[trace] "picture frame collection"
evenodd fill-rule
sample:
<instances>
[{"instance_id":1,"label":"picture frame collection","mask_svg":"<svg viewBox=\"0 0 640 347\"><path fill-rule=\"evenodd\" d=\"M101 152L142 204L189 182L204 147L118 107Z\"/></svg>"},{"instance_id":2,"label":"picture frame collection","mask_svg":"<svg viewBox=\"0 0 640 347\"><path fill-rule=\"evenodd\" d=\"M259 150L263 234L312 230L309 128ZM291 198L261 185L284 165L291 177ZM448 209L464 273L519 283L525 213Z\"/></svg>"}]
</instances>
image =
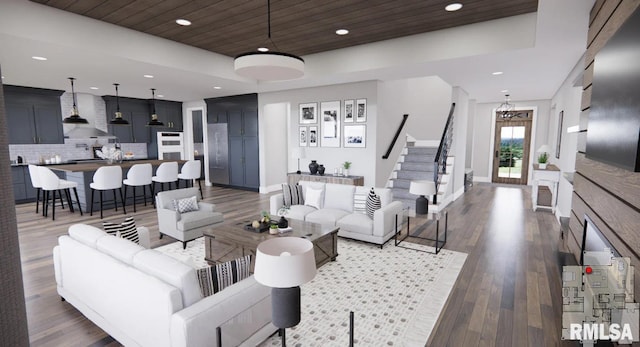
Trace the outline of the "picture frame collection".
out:
<instances>
[{"instance_id":1,"label":"picture frame collection","mask_svg":"<svg viewBox=\"0 0 640 347\"><path fill-rule=\"evenodd\" d=\"M367 116L367 99L350 99L342 101L312 102L299 104L299 125L298 138L300 147L329 147L366 148L366 126Z\"/></svg>"}]
</instances>

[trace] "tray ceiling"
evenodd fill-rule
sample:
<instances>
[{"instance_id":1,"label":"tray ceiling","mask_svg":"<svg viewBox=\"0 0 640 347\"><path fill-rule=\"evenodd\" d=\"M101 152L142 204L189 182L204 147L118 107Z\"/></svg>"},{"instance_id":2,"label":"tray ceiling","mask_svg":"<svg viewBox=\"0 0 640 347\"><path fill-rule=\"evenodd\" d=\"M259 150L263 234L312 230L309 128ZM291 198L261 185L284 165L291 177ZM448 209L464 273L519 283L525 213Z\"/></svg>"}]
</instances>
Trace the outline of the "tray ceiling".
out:
<instances>
[{"instance_id":1,"label":"tray ceiling","mask_svg":"<svg viewBox=\"0 0 640 347\"><path fill-rule=\"evenodd\" d=\"M536 12L538 5L538 0L466 0L462 9L455 12L446 12L443 7L454 1L428 0L376 1L366 0L329 0L323 1L271 0L271 21L272 39L280 51L300 55L306 55L469 24L527 13ZM167 0L161 1L137 0L30 0L35 2L203 49L232 57L247 51L254 51L261 46L273 47L267 43L267 0L230 1L194 0ZM192 26L180 26L174 22L180 18L191 20ZM335 29L347 28L351 33L344 36L335 35Z\"/></svg>"}]
</instances>

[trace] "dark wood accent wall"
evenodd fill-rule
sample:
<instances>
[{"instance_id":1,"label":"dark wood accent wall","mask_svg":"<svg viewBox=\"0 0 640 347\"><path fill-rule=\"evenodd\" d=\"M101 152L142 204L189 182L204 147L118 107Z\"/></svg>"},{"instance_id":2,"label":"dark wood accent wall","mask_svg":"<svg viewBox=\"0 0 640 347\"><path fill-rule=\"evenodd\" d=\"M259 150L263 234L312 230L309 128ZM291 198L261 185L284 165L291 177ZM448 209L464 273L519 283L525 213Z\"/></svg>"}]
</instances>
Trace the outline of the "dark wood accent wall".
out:
<instances>
[{"instance_id":1,"label":"dark wood accent wall","mask_svg":"<svg viewBox=\"0 0 640 347\"><path fill-rule=\"evenodd\" d=\"M0 82L0 163L6 163L0 166L0 187L0 191L4 192L0 196L0 244L2 248L0 255L0 313L0 346L29 346L29 341L25 301L21 265L16 216L10 166L9 167L8 133L4 101L3 87Z\"/></svg>"},{"instance_id":2,"label":"dark wood accent wall","mask_svg":"<svg viewBox=\"0 0 640 347\"><path fill-rule=\"evenodd\" d=\"M635 278L640 278L640 227L640 173L622 169L587 158L584 153L586 148L586 132L580 132L579 136L573 199L569 226L570 232L566 244L578 260L582 241L584 216L588 215L597 227L609 240L612 245L624 256L628 256L635 267ZM582 111L580 118L580 129L585 129L588 122L591 100L592 90L599 87L593 83L594 58L598 52L640 5L640 0L597 0L591 11L583 82ZM635 280L635 292L640 294L640 281Z\"/></svg>"}]
</instances>

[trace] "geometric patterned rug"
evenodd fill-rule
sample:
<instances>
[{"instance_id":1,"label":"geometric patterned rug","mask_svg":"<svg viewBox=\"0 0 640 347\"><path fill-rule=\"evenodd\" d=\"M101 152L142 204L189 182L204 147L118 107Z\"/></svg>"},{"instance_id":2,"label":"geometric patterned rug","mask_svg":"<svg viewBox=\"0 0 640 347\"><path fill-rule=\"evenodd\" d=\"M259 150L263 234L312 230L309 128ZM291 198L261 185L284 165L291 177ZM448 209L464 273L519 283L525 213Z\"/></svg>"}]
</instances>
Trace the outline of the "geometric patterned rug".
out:
<instances>
[{"instance_id":1,"label":"geometric patterned rug","mask_svg":"<svg viewBox=\"0 0 640 347\"><path fill-rule=\"evenodd\" d=\"M438 255L422 252L416 250L433 250L433 248L403 241L403 246L417 249L396 248L391 240L381 249L375 245L338 238L338 256L335 262L330 262L320 267L314 280L301 286L301 300L302 306L301 321L296 327L287 329L287 345L292 346L347 346L349 339L349 312L354 311L354 343L363 346L424 346L427 341L463 265L467 254L443 249ZM181 243L170 244L156 249L198 267L207 263L202 260L204 253L204 242L201 238L188 244L187 250L183 251ZM281 346L280 338L276 334L260 346Z\"/></svg>"}]
</instances>

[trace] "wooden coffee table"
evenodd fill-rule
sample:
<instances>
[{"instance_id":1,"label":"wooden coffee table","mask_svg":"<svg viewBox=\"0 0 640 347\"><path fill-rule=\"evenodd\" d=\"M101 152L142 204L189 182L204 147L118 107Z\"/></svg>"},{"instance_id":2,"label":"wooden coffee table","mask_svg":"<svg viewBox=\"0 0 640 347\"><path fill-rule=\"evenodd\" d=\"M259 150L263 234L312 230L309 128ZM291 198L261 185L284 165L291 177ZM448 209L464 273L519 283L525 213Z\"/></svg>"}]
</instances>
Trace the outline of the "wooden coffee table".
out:
<instances>
[{"instance_id":1,"label":"wooden coffee table","mask_svg":"<svg viewBox=\"0 0 640 347\"><path fill-rule=\"evenodd\" d=\"M338 255L337 250L337 237L338 227L324 226L320 224L289 219L289 225L293 230L282 234L272 235L267 231L260 233L245 230L244 226L252 221L222 223L212 227L204 232L205 248L205 260L211 264L227 261L249 254L253 255L254 262L257 247L261 242L271 238L282 237L301 237L310 240L314 246L316 264L317 268L330 261L334 261Z\"/></svg>"}]
</instances>

